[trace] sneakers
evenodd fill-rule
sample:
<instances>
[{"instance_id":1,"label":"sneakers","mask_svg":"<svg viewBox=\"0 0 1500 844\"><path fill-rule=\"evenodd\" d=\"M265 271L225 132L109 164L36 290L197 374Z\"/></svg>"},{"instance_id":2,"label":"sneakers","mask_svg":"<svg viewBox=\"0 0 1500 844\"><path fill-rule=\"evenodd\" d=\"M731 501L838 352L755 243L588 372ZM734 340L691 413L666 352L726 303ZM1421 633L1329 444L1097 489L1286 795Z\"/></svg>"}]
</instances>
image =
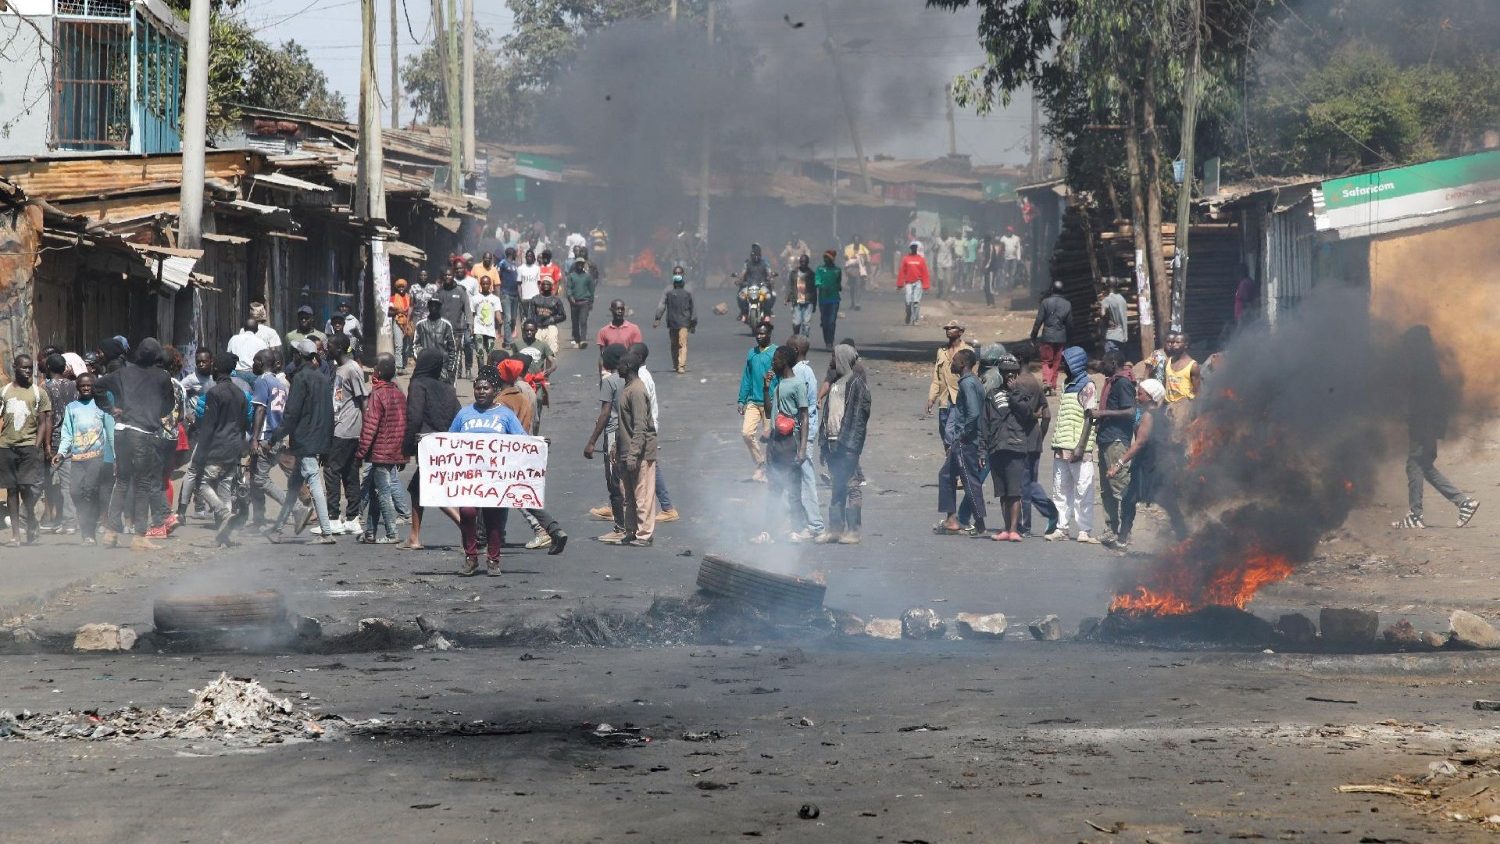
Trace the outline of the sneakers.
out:
<instances>
[{"instance_id":1,"label":"sneakers","mask_svg":"<svg viewBox=\"0 0 1500 844\"><path fill-rule=\"evenodd\" d=\"M551 541L548 555L557 555L562 554L568 540L568 534L558 529L556 532L551 535Z\"/></svg>"},{"instance_id":2,"label":"sneakers","mask_svg":"<svg viewBox=\"0 0 1500 844\"><path fill-rule=\"evenodd\" d=\"M163 525L148 529L144 534L144 538L149 540L156 539L166 539L170 533L170 529L165 522Z\"/></svg>"},{"instance_id":3,"label":"sneakers","mask_svg":"<svg viewBox=\"0 0 1500 844\"><path fill-rule=\"evenodd\" d=\"M388 536L382 535L374 540L374 544L381 545L390 545L397 544L401 541L398 536L392 535Z\"/></svg>"},{"instance_id":4,"label":"sneakers","mask_svg":"<svg viewBox=\"0 0 1500 844\"><path fill-rule=\"evenodd\" d=\"M633 547L652 547L652 539L642 539L631 537L621 544Z\"/></svg>"},{"instance_id":5,"label":"sneakers","mask_svg":"<svg viewBox=\"0 0 1500 844\"><path fill-rule=\"evenodd\" d=\"M462 567L457 574L463 577L471 577L477 575L479 572L478 556L466 556Z\"/></svg>"},{"instance_id":6,"label":"sneakers","mask_svg":"<svg viewBox=\"0 0 1500 844\"><path fill-rule=\"evenodd\" d=\"M553 541L551 536L545 533L537 533L534 538L526 543L524 547L529 550L533 550L550 547Z\"/></svg>"},{"instance_id":7,"label":"sneakers","mask_svg":"<svg viewBox=\"0 0 1500 844\"><path fill-rule=\"evenodd\" d=\"M1425 529L1427 526L1420 515L1413 513L1408 513L1405 517L1392 523L1392 527L1400 529Z\"/></svg>"},{"instance_id":8,"label":"sneakers","mask_svg":"<svg viewBox=\"0 0 1500 844\"><path fill-rule=\"evenodd\" d=\"M677 521L681 518L679 512L674 508L670 509L664 510L658 514L657 522L673 522Z\"/></svg>"},{"instance_id":9,"label":"sneakers","mask_svg":"<svg viewBox=\"0 0 1500 844\"><path fill-rule=\"evenodd\" d=\"M1459 513L1457 527L1465 527L1472 519L1477 512L1480 505L1479 501L1471 497L1459 504L1458 509Z\"/></svg>"},{"instance_id":10,"label":"sneakers","mask_svg":"<svg viewBox=\"0 0 1500 844\"><path fill-rule=\"evenodd\" d=\"M591 518L599 520L612 521L614 517L611 506L604 506L591 508L589 514Z\"/></svg>"},{"instance_id":11,"label":"sneakers","mask_svg":"<svg viewBox=\"0 0 1500 844\"><path fill-rule=\"evenodd\" d=\"M860 544L861 538L858 531L846 531L837 540L838 544L845 544L847 545Z\"/></svg>"},{"instance_id":12,"label":"sneakers","mask_svg":"<svg viewBox=\"0 0 1500 844\"><path fill-rule=\"evenodd\" d=\"M1101 544L1099 540L1094 538L1086 531L1080 531L1076 539L1077 542L1096 545Z\"/></svg>"},{"instance_id":13,"label":"sneakers","mask_svg":"<svg viewBox=\"0 0 1500 844\"><path fill-rule=\"evenodd\" d=\"M319 536L313 540L311 544L318 545L336 545L337 541L331 536Z\"/></svg>"},{"instance_id":14,"label":"sneakers","mask_svg":"<svg viewBox=\"0 0 1500 844\"><path fill-rule=\"evenodd\" d=\"M486 565L486 575L492 577L498 577L502 575L502 571L500 565L500 559L498 558L487 558Z\"/></svg>"},{"instance_id":15,"label":"sneakers","mask_svg":"<svg viewBox=\"0 0 1500 844\"><path fill-rule=\"evenodd\" d=\"M597 541L607 544L618 545L623 543L627 536L623 531L613 531L597 537Z\"/></svg>"},{"instance_id":16,"label":"sneakers","mask_svg":"<svg viewBox=\"0 0 1500 844\"><path fill-rule=\"evenodd\" d=\"M169 534L179 526L181 521L176 513L170 513L164 520L161 528L166 532L163 535ZM151 536L149 530L146 536Z\"/></svg>"},{"instance_id":17,"label":"sneakers","mask_svg":"<svg viewBox=\"0 0 1500 844\"><path fill-rule=\"evenodd\" d=\"M832 544L840 542L842 535L840 532L826 531L817 536L813 541L817 544Z\"/></svg>"},{"instance_id":18,"label":"sneakers","mask_svg":"<svg viewBox=\"0 0 1500 844\"><path fill-rule=\"evenodd\" d=\"M343 532L347 534L358 534L362 532L362 526L359 518L345 520L342 524Z\"/></svg>"},{"instance_id":19,"label":"sneakers","mask_svg":"<svg viewBox=\"0 0 1500 844\"><path fill-rule=\"evenodd\" d=\"M1066 532L1059 528L1054 527L1042 537L1048 541L1068 540L1069 538Z\"/></svg>"}]
</instances>

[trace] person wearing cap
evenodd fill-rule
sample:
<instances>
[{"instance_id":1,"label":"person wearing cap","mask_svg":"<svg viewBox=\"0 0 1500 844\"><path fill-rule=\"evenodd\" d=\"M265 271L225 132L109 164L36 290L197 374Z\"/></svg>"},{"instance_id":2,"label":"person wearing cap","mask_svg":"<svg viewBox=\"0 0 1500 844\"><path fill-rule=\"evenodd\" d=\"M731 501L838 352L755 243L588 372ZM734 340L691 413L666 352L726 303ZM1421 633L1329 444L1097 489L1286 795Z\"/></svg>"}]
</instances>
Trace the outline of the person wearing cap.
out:
<instances>
[{"instance_id":1,"label":"person wearing cap","mask_svg":"<svg viewBox=\"0 0 1500 844\"><path fill-rule=\"evenodd\" d=\"M312 340L318 343L326 343L327 335L314 327L314 310L310 305L304 304L297 309L297 327L286 334L286 352L292 352L298 342L305 339Z\"/></svg>"},{"instance_id":2,"label":"person wearing cap","mask_svg":"<svg viewBox=\"0 0 1500 844\"><path fill-rule=\"evenodd\" d=\"M415 329L415 347L419 358L424 351L431 349L439 351L444 355L444 364L441 372L442 380L450 384L455 383L457 368L457 347L454 327L443 315L443 303L441 299L434 297L428 301L427 318L418 323Z\"/></svg>"},{"instance_id":3,"label":"person wearing cap","mask_svg":"<svg viewBox=\"0 0 1500 844\"><path fill-rule=\"evenodd\" d=\"M349 337L351 352L357 356L363 339L362 327L359 319L353 315L351 302L347 299L341 299L337 305L334 313L325 326L326 332L330 337L337 333L342 333ZM341 318L342 326L336 327L334 321ZM328 341L324 339L325 346Z\"/></svg>"},{"instance_id":4,"label":"person wearing cap","mask_svg":"<svg viewBox=\"0 0 1500 844\"><path fill-rule=\"evenodd\" d=\"M995 541L1021 542L1023 538L1021 502L1026 493L1029 454L1028 447L1038 420L1034 411L1034 399L1040 397L1040 387L1030 389L1022 382L1020 361L1014 356L992 346L986 348L985 356L995 362L986 374L986 425L984 447L987 453L987 468L992 479L994 496L1001 502L1002 528L989 538Z\"/></svg>"},{"instance_id":5,"label":"person wearing cap","mask_svg":"<svg viewBox=\"0 0 1500 844\"><path fill-rule=\"evenodd\" d=\"M1041 301L1029 338L1036 343L1039 358L1041 362L1043 382L1049 393L1056 391L1057 374L1061 363L1061 352L1069 338L1072 316L1072 304L1063 294L1063 283L1055 280L1049 292Z\"/></svg>"},{"instance_id":6,"label":"person wearing cap","mask_svg":"<svg viewBox=\"0 0 1500 844\"><path fill-rule=\"evenodd\" d=\"M931 280L926 260L919 254L921 247L920 243L914 240L910 243L908 254L902 258L898 269L896 281L898 290L903 291L906 308L905 325L919 324L921 318L920 305L923 292L931 286Z\"/></svg>"},{"instance_id":7,"label":"person wearing cap","mask_svg":"<svg viewBox=\"0 0 1500 844\"><path fill-rule=\"evenodd\" d=\"M1103 406L1093 413L1097 424L1098 470L1100 478L1100 495L1106 515L1107 541L1118 534L1120 505L1130 480L1130 466L1126 465L1118 472L1111 471L1121 462L1133 439L1134 418L1136 413L1136 390L1119 350L1110 350L1101 357L1100 370L1105 377Z\"/></svg>"},{"instance_id":8,"label":"person wearing cap","mask_svg":"<svg viewBox=\"0 0 1500 844\"><path fill-rule=\"evenodd\" d=\"M317 346L310 339L303 339L293 348L298 357L298 367L293 375L281 423L271 434L265 446L274 447L281 438L289 438L295 463L288 477L287 487L280 514L264 534L271 543L277 543L305 484L309 488L320 527L314 544L335 544L329 515L321 461L331 447L334 428L334 418L331 381L319 368Z\"/></svg>"},{"instance_id":9,"label":"person wearing cap","mask_svg":"<svg viewBox=\"0 0 1500 844\"><path fill-rule=\"evenodd\" d=\"M1119 528L1112 547L1121 550L1128 549L1137 509L1140 504L1158 503L1167 513L1174 531L1180 537L1185 534L1185 524L1176 506L1169 483L1165 483L1163 460L1167 450L1172 448L1170 418L1162 410L1167 388L1158 379L1149 378L1141 381L1136 388L1136 400L1140 408L1133 434L1133 441L1110 471L1115 476L1128 471L1130 479L1121 501Z\"/></svg>"},{"instance_id":10,"label":"person wearing cap","mask_svg":"<svg viewBox=\"0 0 1500 844\"><path fill-rule=\"evenodd\" d=\"M805 336L817 305L817 294L814 273L810 266L810 256L803 254L796 258L796 263L789 273L786 300L791 314L793 334Z\"/></svg>"},{"instance_id":11,"label":"person wearing cap","mask_svg":"<svg viewBox=\"0 0 1500 844\"><path fill-rule=\"evenodd\" d=\"M963 338L965 327L956 320L951 319L943 326L948 343L938 349L930 383L925 415L931 416L935 406L938 411L939 434L946 449L951 441L948 423L951 408L957 398L960 375L952 369L952 363L957 352L964 348L973 348Z\"/></svg>"},{"instance_id":12,"label":"person wearing cap","mask_svg":"<svg viewBox=\"0 0 1500 844\"><path fill-rule=\"evenodd\" d=\"M679 265L673 268L672 287L664 293L654 316L653 328L658 328L665 315L669 331L670 359L676 373L681 374L686 372L688 337L696 328L697 322L692 294L685 289L685 269Z\"/></svg>"},{"instance_id":13,"label":"person wearing cap","mask_svg":"<svg viewBox=\"0 0 1500 844\"><path fill-rule=\"evenodd\" d=\"M1019 273L1022 245L1020 237L1016 232L1014 226L1008 225L1005 234L999 238L1002 259L1001 272L1002 283L1008 287L1022 287L1024 282Z\"/></svg>"}]
</instances>

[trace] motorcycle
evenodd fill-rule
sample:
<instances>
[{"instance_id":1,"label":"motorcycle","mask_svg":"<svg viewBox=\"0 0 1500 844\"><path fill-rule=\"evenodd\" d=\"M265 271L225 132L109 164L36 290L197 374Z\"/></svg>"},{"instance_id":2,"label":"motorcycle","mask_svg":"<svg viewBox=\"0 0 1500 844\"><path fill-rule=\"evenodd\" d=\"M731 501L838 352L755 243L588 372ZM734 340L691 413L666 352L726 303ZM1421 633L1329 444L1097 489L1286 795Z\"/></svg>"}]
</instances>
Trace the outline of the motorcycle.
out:
<instances>
[{"instance_id":1,"label":"motorcycle","mask_svg":"<svg viewBox=\"0 0 1500 844\"><path fill-rule=\"evenodd\" d=\"M747 303L746 314L746 321L752 330L763 320L771 295L769 290L766 286L759 284L750 284L741 289L739 297Z\"/></svg>"}]
</instances>

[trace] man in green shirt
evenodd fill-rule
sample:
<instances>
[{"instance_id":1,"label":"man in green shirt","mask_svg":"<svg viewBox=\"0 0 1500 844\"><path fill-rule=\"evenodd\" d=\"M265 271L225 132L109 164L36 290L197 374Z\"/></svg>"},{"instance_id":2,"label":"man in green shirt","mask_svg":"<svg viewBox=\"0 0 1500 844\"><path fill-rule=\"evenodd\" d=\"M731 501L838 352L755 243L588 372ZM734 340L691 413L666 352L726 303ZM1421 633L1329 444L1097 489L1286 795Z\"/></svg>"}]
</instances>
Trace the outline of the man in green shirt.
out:
<instances>
[{"instance_id":1,"label":"man in green shirt","mask_svg":"<svg viewBox=\"0 0 1500 844\"><path fill-rule=\"evenodd\" d=\"M826 350L832 351L840 305L842 281L842 270L835 264L836 254L835 250L827 250L823 255L823 263L815 270L815 284L820 314L820 322Z\"/></svg>"},{"instance_id":2,"label":"man in green shirt","mask_svg":"<svg viewBox=\"0 0 1500 844\"><path fill-rule=\"evenodd\" d=\"M573 264L564 281L564 293L569 305L572 328L572 348L582 348L588 346L588 318L594 301L597 282L596 276L588 271L586 259L579 257Z\"/></svg>"},{"instance_id":3,"label":"man in green shirt","mask_svg":"<svg viewBox=\"0 0 1500 844\"><path fill-rule=\"evenodd\" d=\"M7 491L12 538L8 545L15 547L21 546L20 526L23 516L26 524L25 544L35 543L38 531L35 508L45 482L45 464L51 445L51 403L47 392L34 383L32 357L22 354L13 359L13 381L0 390L0 483Z\"/></svg>"}]
</instances>

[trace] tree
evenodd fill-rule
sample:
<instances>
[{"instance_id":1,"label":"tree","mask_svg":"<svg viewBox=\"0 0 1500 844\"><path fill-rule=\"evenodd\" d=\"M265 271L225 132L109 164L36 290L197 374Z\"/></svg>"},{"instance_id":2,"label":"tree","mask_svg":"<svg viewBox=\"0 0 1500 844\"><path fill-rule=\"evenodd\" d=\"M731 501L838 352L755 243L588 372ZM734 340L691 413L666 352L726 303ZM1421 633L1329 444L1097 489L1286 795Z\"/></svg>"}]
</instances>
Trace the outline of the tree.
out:
<instances>
[{"instance_id":1,"label":"tree","mask_svg":"<svg viewBox=\"0 0 1500 844\"><path fill-rule=\"evenodd\" d=\"M1164 214L1163 184L1169 144L1178 134L1168 127L1182 100L1184 59L1195 37L1202 47L1204 90L1212 92L1236 75L1242 59L1256 41L1258 25L1270 14L1234 0L975 0L928 0L928 6L955 9L976 5L980 8L979 40L987 55L985 63L955 81L954 92L959 102L983 112L1027 86L1036 92L1049 119L1049 134L1082 169L1069 168L1069 184L1082 191L1104 187L1106 195L1118 195L1113 179L1122 168L1126 176L1136 246L1147 257L1147 274L1158 322L1166 321L1170 312L1161 224ZM1199 4L1203 25L1196 30L1187 23L1193 17L1191 4ZM1143 348L1152 348L1154 336L1143 335ZM1190 173L1183 191L1192 186Z\"/></svg>"}]
</instances>

